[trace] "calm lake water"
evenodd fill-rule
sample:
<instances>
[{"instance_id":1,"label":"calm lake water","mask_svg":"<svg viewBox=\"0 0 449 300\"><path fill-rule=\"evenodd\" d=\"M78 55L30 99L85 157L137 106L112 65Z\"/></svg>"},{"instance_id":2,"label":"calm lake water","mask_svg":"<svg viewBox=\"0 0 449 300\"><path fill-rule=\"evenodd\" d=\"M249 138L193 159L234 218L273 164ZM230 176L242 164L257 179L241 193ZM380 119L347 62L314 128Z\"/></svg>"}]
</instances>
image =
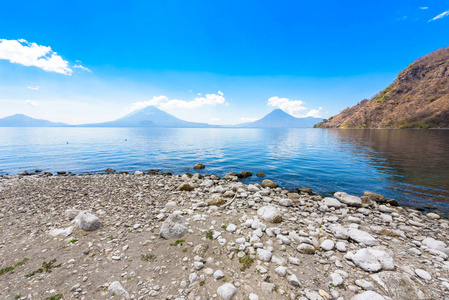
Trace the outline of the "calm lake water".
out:
<instances>
[{"instance_id":1,"label":"calm lake water","mask_svg":"<svg viewBox=\"0 0 449 300\"><path fill-rule=\"evenodd\" d=\"M222 176L231 171L249 170L255 173L260 171L266 173L268 178L287 188L308 187L321 194L343 191L360 196L365 191L376 192L398 200L402 205L423 208L434 205L433 211L440 211L449 217L449 130L370 130L316 129L206 129L129 128L0 128L0 174L16 174L21 171L43 170L53 172L62 170L75 173L102 172L109 167L119 171L128 171L156 169L185 173L187 168L191 169L196 162L203 162L207 168L200 173L216 174ZM244 182L262 182L254 176Z\"/></svg>"}]
</instances>

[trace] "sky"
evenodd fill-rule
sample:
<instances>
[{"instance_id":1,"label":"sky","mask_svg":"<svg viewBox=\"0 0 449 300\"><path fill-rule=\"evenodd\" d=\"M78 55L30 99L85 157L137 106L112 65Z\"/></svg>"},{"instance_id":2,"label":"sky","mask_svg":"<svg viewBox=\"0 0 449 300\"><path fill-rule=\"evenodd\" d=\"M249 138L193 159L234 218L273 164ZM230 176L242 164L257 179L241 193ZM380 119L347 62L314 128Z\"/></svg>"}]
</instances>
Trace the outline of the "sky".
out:
<instances>
[{"instance_id":1,"label":"sky","mask_svg":"<svg viewBox=\"0 0 449 300\"><path fill-rule=\"evenodd\" d=\"M0 12L0 118L18 113L41 119L72 124L94 123L114 120L136 109L154 105L181 119L214 124L236 124L258 119L277 107L297 117L309 116L327 118L374 95L393 82L399 72L416 59L430 52L449 45L449 0L365 1L219 1L82 1L16 1L3 2Z\"/></svg>"}]
</instances>

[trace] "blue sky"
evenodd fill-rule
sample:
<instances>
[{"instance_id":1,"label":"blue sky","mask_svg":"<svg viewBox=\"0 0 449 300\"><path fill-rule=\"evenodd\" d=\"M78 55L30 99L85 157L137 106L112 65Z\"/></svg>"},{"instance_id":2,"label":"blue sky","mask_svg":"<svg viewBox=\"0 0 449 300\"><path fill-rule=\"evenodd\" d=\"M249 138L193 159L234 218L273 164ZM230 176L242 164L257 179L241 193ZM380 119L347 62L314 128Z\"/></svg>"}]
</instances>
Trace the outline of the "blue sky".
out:
<instances>
[{"instance_id":1,"label":"blue sky","mask_svg":"<svg viewBox=\"0 0 449 300\"><path fill-rule=\"evenodd\" d=\"M375 94L392 82L400 71L417 58L449 44L449 1L303 1L128 1L12 1L7 1L0 12L0 117L22 112L33 117L74 124L112 120L145 105L156 105L181 119L219 124L233 124L258 118L278 107L298 117L311 116L328 117Z\"/></svg>"}]
</instances>

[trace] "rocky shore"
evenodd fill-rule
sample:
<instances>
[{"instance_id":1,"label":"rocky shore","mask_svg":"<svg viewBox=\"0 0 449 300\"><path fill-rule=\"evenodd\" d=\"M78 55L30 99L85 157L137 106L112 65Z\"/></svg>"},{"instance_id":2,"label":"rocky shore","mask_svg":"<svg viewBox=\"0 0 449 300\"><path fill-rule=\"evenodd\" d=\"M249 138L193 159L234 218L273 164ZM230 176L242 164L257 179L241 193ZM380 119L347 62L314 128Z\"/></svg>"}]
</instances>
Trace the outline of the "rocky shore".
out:
<instances>
[{"instance_id":1,"label":"rocky shore","mask_svg":"<svg viewBox=\"0 0 449 300\"><path fill-rule=\"evenodd\" d=\"M449 299L449 249L447 245L449 222L432 213L425 215L418 211L393 206L380 195L369 193L359 197L340 192L326 198L303 191L296 193L279 188L270 179L258 184L246 185L238 181L238 175L230 174L221 179L217 176L149 174L137 172L131 174L78 175L74 176L20 175L0 177L0 299L291 299L314 300Z\"/></svg>"}]
</instances>

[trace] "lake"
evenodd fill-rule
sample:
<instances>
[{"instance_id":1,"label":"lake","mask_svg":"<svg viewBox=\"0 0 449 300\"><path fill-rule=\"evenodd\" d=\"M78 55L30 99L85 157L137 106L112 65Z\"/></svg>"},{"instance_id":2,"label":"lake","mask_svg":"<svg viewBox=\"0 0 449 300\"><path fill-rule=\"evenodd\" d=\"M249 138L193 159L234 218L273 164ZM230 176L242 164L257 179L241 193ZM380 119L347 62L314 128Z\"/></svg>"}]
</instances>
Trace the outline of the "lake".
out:
<instances>
[{"instance_id":1,"label":"lake","mask_svg":"<svg viewBox=\"0 0 449 300\"><path fill-rule=\"evenodd\" d=\"M205 163L206 169L199 172L224 176L227 172L247 170L266 173L268 178L287 188L310 187L315 192L326 195L339 191L361 196L364 191L373 191L398 200L401 205L427 209L449 215L449 130L396 130L294 129L244 129L228 128L206 129L144 128L0 128L0 175L39 170L53 172L62 170L78 174L103 172L108 167L121 171L159 169L176 173L195 172L192 168L197 162ZM255 176L243 181L247 183L263 181Z\"/></svg>"}]
</instances>

